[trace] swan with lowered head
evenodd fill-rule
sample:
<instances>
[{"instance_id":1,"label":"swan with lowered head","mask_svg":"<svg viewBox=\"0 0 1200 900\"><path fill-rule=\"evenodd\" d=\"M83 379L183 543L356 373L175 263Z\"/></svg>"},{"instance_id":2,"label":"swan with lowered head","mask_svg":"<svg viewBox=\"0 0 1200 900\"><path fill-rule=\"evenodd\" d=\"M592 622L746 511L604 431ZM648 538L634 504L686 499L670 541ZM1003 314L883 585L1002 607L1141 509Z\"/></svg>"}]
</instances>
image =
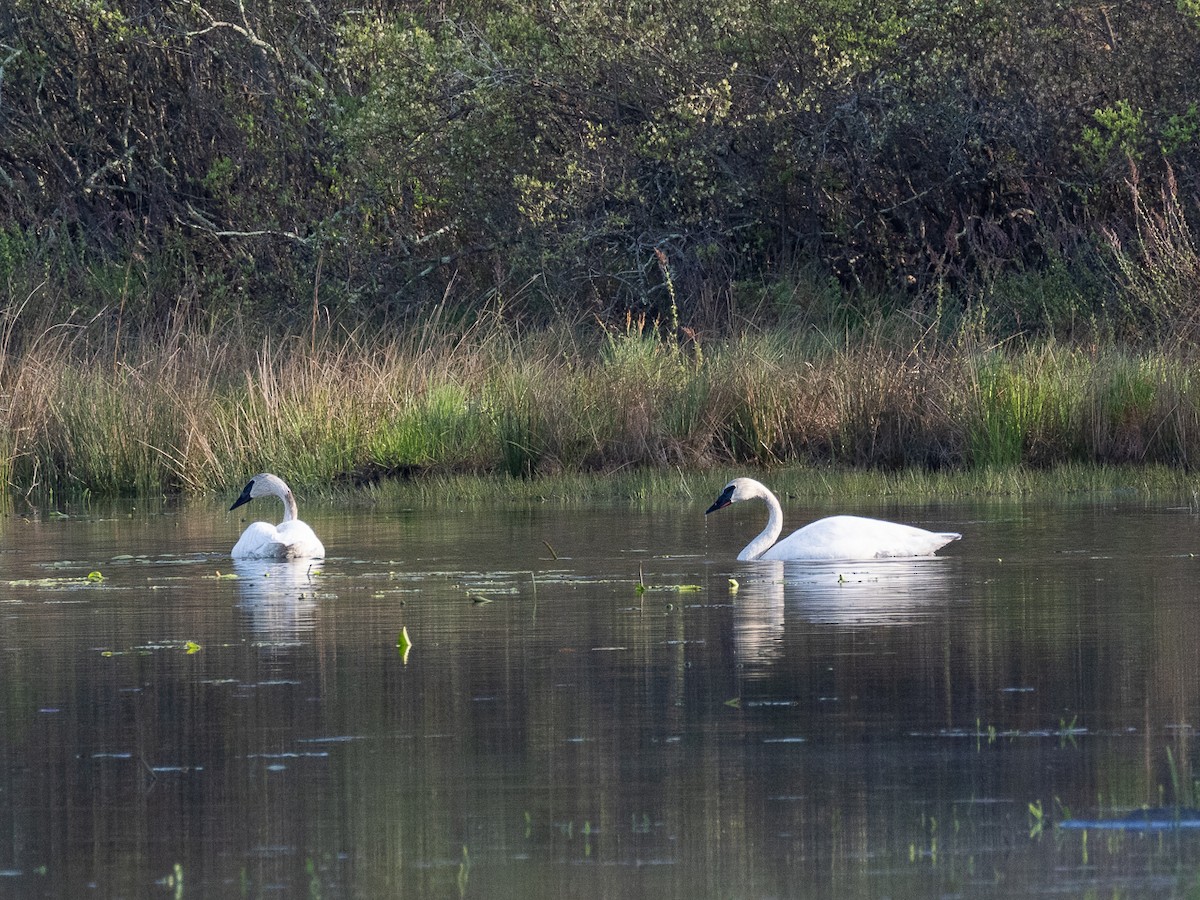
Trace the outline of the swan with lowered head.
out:
<instances>
[{"instance_id":1,"label":"swan with lowered head","mask_svg":"<svg viewBox=\"0 0 1200 900\"><path fill-rule=\"evenodd\" d=\"M232 557L236 559L283 559L323 558L326 550L309 525L298 518L296 501L291 491L283 480L273 474L263 473L255 476L247 483L240 496L230 507L231 511L255 498L268 495L278 496L284 504L284 519L278 526L259 521L248 526L232 550Z\"/></svg>"},{"instance_id":2,"label":"swan with lowered head","mask_svg":"<svg viewBox=\"0 0 1200 900\"><path fill-rule=\"evenodd\" d=\"M732 480L705 513L706 515L736 502L760 498L767 504L769 516L766 528L745 547L737 557L738 561L766 560L856 560L903 557L931 556L941 547L961 537L959 533L929 531L911 526L858 516L838 515L817 520L797 530L776 544L782 529L782 509L776 497L766 486L752 479L743 477Z\"/></svg>"}]
</instances>

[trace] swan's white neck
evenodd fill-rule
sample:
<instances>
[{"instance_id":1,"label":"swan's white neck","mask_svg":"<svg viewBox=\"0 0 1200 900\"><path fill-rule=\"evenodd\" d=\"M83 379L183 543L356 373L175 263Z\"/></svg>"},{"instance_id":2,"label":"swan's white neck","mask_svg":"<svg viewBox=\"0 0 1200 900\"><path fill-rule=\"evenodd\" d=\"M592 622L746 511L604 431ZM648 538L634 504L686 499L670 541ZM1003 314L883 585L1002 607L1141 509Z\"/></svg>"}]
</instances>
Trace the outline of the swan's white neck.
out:
<instances>
[{"instance_id":1,"label":"swan's white neck","mask_svg":"<svg viewBox=\"0 0 1200 900\"><path fill-rule=\"evenodd\" d=\"M296 501L292 492L286 483L279 477L269 473L260 473L252 482L253 487L251 497L257 497L272 494L280 498L284 506L283 524L298 518L298 510Z\"/></svg>"},{"instance_id":2,"label":"swan's white neck","mask_svg":"<svg viewBox=\"0 0 1200 900\"><path fill-rule=\"evenodd\" d=\"M296 502L290 488L279 495L284 505L285 512L282 522L286 522L294 520L298 518L298 510Z\"/></svg>"},{"instance_id":3,"label":"swan's white neck","mask_svg":"<svg viewBox=\"0 0 1200 900\"><path fill-rule=\"evenodd\" d=\"M749 561L756 560L776 542L782 532L783 522L783 517L781 505L773 493L763 486L760 491L756 491L757 495L766 503L769 512L769 516L767 524L763 531L748 544L736 558L740 561Z\"/></svg>"}]
</instances>

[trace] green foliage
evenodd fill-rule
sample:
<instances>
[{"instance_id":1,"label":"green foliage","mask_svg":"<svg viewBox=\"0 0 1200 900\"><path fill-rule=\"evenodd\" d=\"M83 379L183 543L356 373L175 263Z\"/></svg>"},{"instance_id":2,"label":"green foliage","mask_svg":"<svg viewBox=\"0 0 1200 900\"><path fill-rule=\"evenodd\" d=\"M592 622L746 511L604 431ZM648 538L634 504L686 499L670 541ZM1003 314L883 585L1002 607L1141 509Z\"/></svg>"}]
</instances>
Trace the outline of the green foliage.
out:
<instances>
[{"instance_id":1,"label":"green foliage","mask_svg":"<svg viewBox=\"0 0 1200 900\"><path fill-rule=\"evenodd\" d=\"M462 388L455 384L441 384L430 388L423 396L403 404L398 412L379 424L367 445L371 463L385 470L420 468L435 465L446 467L469 464L487 439L487 429L479 403L473 401Z\"/></svg>"},{"instance_id":2,"label":"green foliage","mask_svg":"<svg viewBox=\"0 0 1200 900\"><path fill-rule=\"evenodd\" d=\"M1035 383L1000 362L989 361L977 372L976 383L978 419L971 431L970 447L972 463L980 468L1014 466L1024 461L1027 446L1031 441L1041 416L1044 396Z\"/></svg>"},{"instance_id":3,"label":"green foliage","mask_svg":"<svg viewBox=\"0 0 1200 900\"><path fill-rule=\"evenodd\" d=\"M1096 125L1083 128L1080 146L1081 151L1098 163L1106 163L1116 152L1120 157L1139 160L1144 156L1142 148L1147 139L1145 117L1143 109L1133 107L1127 99L1120 99L1116 104L1097 109L1093 114Z\"/></svg>"},{"instance_id":4,"label":"green foliage","mask_svg":"<svg viewBox=\"0 0 1200 900\"><path fill-rule=\"evenodd\" d=\"M1182 151L1192 149L1200 132L1200 117L1197 110L1197 104L1192 102L1183 113L1176 113L1169 116L1161 129L1161 147L1164 155L1170 157Z\"/></svg>"},{"instance_id":5,"label":"green foliage","mask_svg":"<svg viewBox=\"0 0 1200 900\"><path fill-rule=\"evenodd\" d=\"M145 395L143 378L127 370L97 371L86 367L65 369L53 389L57 400L48 416L45 441L20 462L16 477L30 477L29 470L58 473L66 489L86 488L97 495L150 494L171 483L167 462L153 440L171 416L169 395Z\"/></svg>"},{"instance_id":6,"label":"green foliage","mask_svg":"<svg viewBox=\"0 0 1200 900\"><path fill-rule=\"evenodd\" d=\"M1 13L0 284L21 299L49 280L58 318L99 315L139 328L167 329L178 320L238 319L284 330L315 319L349 326L418 320L434 308L475 309L500 300L513 318L545 320L563 312L619 323L628 309L675 327L726 329L737 321L746 291L759 295L758 314L858 329L893 311L948 322L978 314L1002 332L1062 332L1096 320L1118 334L1138 331L1144 283L1119 264L1130 302L1112 303L1113 290L1071 291L1062 278L1110 279L1109 233L1128 249L1141 224L1126 187L1130 159L1155 189L1173 176L1184 221L1199 211L1200 32L1194 3L1065 8L1057 2L954 3L847 0L604 4L404 3L348 9L327 4L257 4L226 18L201 4L136 4L129 0L15 0Z\"/></svg>"},{"instance_id":7,"label":"green foliage","mask_svg":"<svg viewBox=\"0 0 1200 900\"><path fill-rule=\"evenodd\" d=\"M541 430L542 421L537 408L530 400L521 385L505 379L499 389L500 393L495 414L496 429L500 450L500 469L511 477L529 477L538 473L544 454Z\"/></svg>"},{"instance_id":8,"label":"green foliage","mask_svg":"<svg viewBox=\"0 0 1200 900\"><path fill-rule=\"evenodd\" d=\"M0 227L0 284L13 285L14 278L33 255L36 244L32 236L15 227Z\"/></svg>"}]
</instances>

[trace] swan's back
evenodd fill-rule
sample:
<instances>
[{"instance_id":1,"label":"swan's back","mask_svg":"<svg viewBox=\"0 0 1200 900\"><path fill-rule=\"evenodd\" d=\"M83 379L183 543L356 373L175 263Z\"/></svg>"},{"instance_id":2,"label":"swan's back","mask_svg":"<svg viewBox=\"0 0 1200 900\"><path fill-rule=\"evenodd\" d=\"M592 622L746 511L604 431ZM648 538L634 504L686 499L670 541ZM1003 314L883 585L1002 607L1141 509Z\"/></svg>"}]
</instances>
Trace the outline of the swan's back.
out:
<instances>
[{"instance_id":1,"label":"swan's back","mask_svg":"<svg viewBox=\"0 0 1200 900\"><path fill-rule=\"evenodd\" d=\"M321 542L307 524L299 520L290 520L276 527L265 522L255 522L247 527L232 550L231 557L241 559L264 559L281 560L324 557L325 551Z\"/></svg>"},{"instance_id":2,"label":"swan's back","mask_svg":"<svg viewBox=\"0 0 1200 900\"><path fill-rule=\"evenodd\" d=\"M857 516L838 515L821 519L804 526L772 546L760 558L768 560L853 560L929 556L948 543L961 538L959 533L929 531L912 526Z\"/></svg>"},{"instance_id":3,"label":"swan's back","mask_svg":"<svg viewBox=\"0 0 1200 900\"><path fill-rule=\"evenodd\" d=\"M245 529L231 552L231 556L236 559L281 559L282 546L277 539L277 528L268 523L260 521L251 524Z\"/></svg>"}]
</instances>

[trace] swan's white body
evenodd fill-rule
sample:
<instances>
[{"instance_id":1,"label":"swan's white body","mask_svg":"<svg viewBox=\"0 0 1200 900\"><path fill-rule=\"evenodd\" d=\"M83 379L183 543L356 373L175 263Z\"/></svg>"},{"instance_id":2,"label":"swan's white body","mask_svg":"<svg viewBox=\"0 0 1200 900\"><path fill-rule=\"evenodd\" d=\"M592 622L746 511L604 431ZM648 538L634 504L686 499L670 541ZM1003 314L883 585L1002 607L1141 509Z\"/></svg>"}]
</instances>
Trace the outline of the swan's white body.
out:
<instances>
[{"instance_id":1,"label":"swan's white body","mask_svg":"<svg viewBox=\"0 0 1200 900\"><path fill-rule=\"evenodd\" d=\"M710 513L736 502L761 498L768 506L769 516L766 528L745 547L737 557L738 561L765 560L860 560L885 558L931 556L941 547L961 537L959 533L929 531L911 526L858 516L838 515L818 520L797 530L782 540L777 541L782 531L782 509L775 495L761 483L749 478L737 478L730 482L706 513Z\"/></svg>"},{"instance_id":2,"label":"swan's white body","mask_svg":"<svg viewBox=\"0 0 1200 900\"><path fill-rule=\"evenodd\" d=\"M232 550L232 557L236 559L273 559L277 560L311 558L324 558L325 548L309 525L298 518L296 501L286 483L275 475L264 473L255 476L245 487L241 495L230 508L231 511L257 497L269 495L277 496L284 502L284 520L277 526L264 522L254 522L246 528Z\"/></svg>"}]
</instances>

